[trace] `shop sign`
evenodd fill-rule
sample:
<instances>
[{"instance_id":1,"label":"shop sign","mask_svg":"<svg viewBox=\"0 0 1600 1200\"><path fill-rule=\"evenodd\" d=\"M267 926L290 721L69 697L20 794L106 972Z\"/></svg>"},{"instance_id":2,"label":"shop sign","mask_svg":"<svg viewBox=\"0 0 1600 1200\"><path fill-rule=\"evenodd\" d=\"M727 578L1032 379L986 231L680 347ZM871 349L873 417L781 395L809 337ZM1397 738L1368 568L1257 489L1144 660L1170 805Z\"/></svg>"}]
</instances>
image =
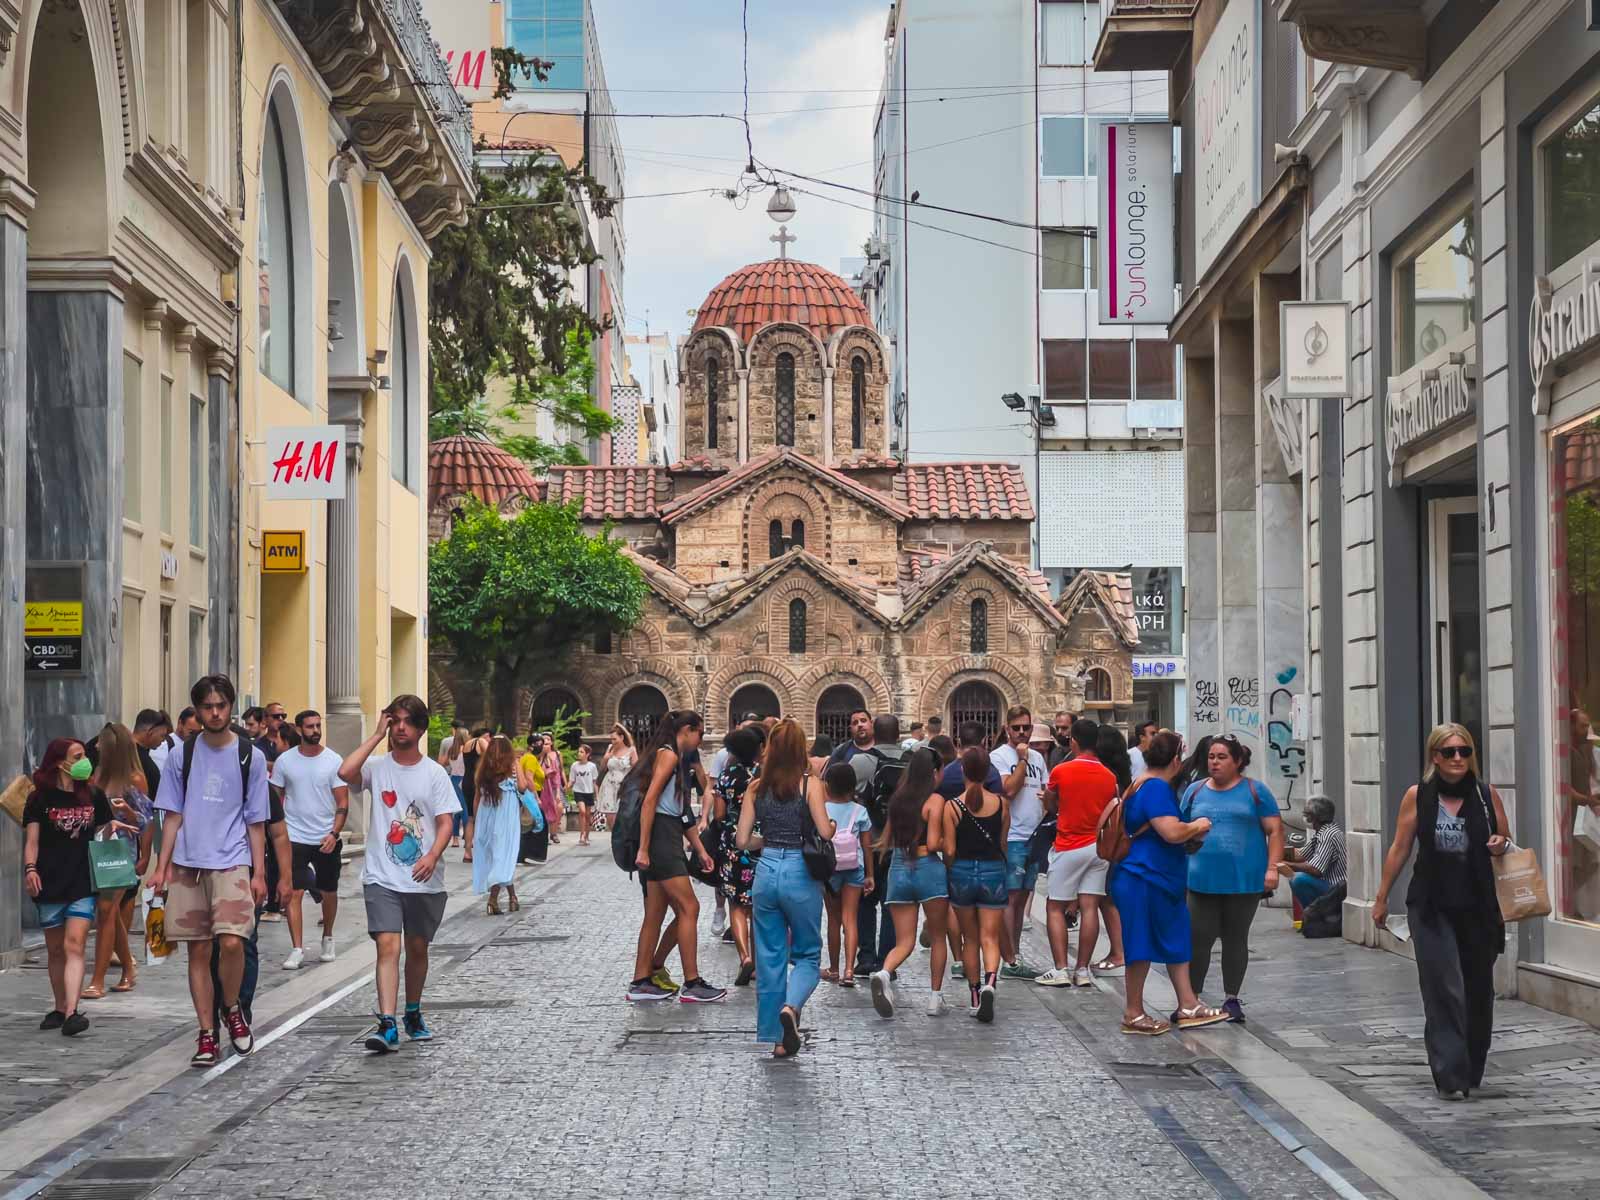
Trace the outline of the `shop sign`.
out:
<instances>
[{"instance_id":1,"label":"shop sign","mask_svg":"<svg viewBox=\"0 0 1600 1200\"><path fill-rule=\"evenodd\" d=\"M306 570L305 553L305 532L301 530L262 530L262 574L279 574L302 573Z\"/></svg>"},{"instance_id":2,"label":"shop sign","mask_svg":"<svg viewBox=\"0 0 1600 1200\"><path fill-rule=\"evenodd\" d=\"M1581 275L1554 291L1547 276L1536 279L1529 320L1530 374L1536 391L1544 386L1548 369L1600 339L1600 275L1591 270L1597 263L1590 259Z\"/></svg>"},{"instance_id":3,"label":"shop sign","mask_svg":"<svg viewBox=\"0 0 1600 1200\"><path fill-rule=\"evenodd\" d=\"M1256 71L1259 0L1229 0L1195 69L1197 163L1195 241L1197 281L1204 279L1216 259L1256 204L1260 169L1260 112Z\"/></svg>"},{"instance_id":4,"label":"shop sign","mask_svg":"<svg viewBox=\"0 0 1600 1200\"><path fill-rule=\"evenodd\" d=\"M1473 416L1475 411L1477 372L1474 355L1456 352L1440 366L1408 372L1409 383L1392 389L1387 398L1385 441L1392 483L1399 483L1399 466L1412 451Z\"/></svg>"},{"instance_id":5,"label":"shop sign","mask_svg":"<svg viewBox=\"0 0 1600 1200\"><path fill-rule=\"evenodd\" d=\"M82 637L46 637L40 638L24 636L24 674L75 675L82 673Z\"/></svg>"},{"instance_id":6,"label":"shop sign","mask_svg":"<svg viewBox=\"0 0 1600 1200\"><path fill-rule=\"evenodd\" d=\"M492 34L490 0L424 0L423 8L432 36L438 43L439 54L460 97L467 102L492 101L497 81L492 56L495 41Z\"/></svg>"},{"instance_id":7,"label":"shop sign","mask_svg":"<svg viewBox=\"0 0 1600 1200\"><path fill-rule=\"evenodd\" d=\"M1099 159L1104 190L1099 210L1097 248L1100 261L1099 320L1104 325L1168 325L1175 312L1175 290L1172 125L1162 122L1110 123L1099 127Z\"/></svg>"},{"instance_id":8,"label":"shop sign","mask_svg":"<svg viewBox=\"0 0 1600 1200\"><path fill-rule=\"evenodd\" d=\"M1308 301L1280 303L1280 377L1285 399L1316 399L1349 396L1351 391L1349 378L1351 307L1347 301Z\"/></svg>"},{"instance_id":9,"label":"shop sign","mask_svg":"<svg viewBox=\"0 0 1600 1200\"><path fill-rule=\"evenodd\" d=\"M1133 656L1132 661L1132 677L1136 682L1158 680L1180 680L1186 678L1186 659L1180 656Z\"/></svg>"},{"instance_id":10,"label":"shop sign","mask_svg":"<svg viewBox=\"0 0 1600 1200\"><path fill-rule=\"evenodd\" d=\"M323 426L270 428L266 433L267 469L266 496L268 500L314 500L346 498L346 468L344 448L345 425L335 424Z\"/></svg>"},{"instance_id":11,"label":"shop sign","mask_svg":"<svg viewBox=\"0 0 1600 1200\"><path fill-rule=\"evenodd\" d=\"M24 634L28 637L55 637L59 636L80 637L83 631L83 603L75 601L29 601L25 603L24 620Z\"/></svg>"},{"instance_id":12,"label":"shop sign","mask_svg":"<svg viewBox=\"0 0 1600 1200\"><path fill-rule=\"evenodd\" d=\"M1162 567L1158 568L1136 568L1131 572L1135 618L1138 629L1141 649L1148 653L1167 654L1177 648L1176 639L1178 616L1181 611L1181 568Z\"/></svg>"}]
</instances>

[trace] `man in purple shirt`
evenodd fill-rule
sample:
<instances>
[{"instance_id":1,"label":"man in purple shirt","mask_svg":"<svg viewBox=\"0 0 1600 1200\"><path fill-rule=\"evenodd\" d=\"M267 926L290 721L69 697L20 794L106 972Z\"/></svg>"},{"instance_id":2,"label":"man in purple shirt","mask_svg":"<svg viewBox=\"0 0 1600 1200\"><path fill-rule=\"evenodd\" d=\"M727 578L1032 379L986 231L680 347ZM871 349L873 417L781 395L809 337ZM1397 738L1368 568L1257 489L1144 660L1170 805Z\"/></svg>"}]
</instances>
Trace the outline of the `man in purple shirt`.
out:
<instances>
[{"instance_id":1,"label":"man in purple shirt","mask_svg":"<svg viewBox=\"0 0 1600 1200\"><path fill-rule=\"evenodd\" d=\"M256 908L267 896L264 826L270 810L265 756L231 730L231 717L237 693L225 675L209 675L194 684L191 697L202 731L172 751L164 768L154 806L165 813L161 857L150 884L156 892L166 892L166 933L169 940L187 942L190 992L200 1028L192 1066L209 1067L219 1059L214 1015L216 1003L211 973L212 945L217 942L223 1020L235 1051L243 1056L253 1049L253 1036L238 999L244 968L244 942L253 934Z\"/></svg>"}]
</instances>

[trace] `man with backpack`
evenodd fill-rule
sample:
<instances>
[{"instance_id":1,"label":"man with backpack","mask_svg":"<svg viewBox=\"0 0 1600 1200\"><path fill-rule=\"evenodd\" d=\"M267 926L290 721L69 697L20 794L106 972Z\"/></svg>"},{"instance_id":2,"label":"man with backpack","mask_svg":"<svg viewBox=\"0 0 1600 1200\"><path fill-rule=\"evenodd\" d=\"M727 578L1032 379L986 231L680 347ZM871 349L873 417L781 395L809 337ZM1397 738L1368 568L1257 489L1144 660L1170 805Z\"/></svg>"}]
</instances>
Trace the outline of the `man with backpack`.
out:
<instances>
[{"instance_id":1,"label":"man with backpack","mask_svg":"<svg viewBox=\"0 0 1600 1200\"><path fill-rule=\"evenodd\" d=\"M879 846L887 818L889 799L897 788L906 768L905 753L900 743L899 719L893 714L878 715L870 724L871 746L860 748L858 719L864 712L852 714L852 742L846 744L846 761L854 769L857 779L856 797L870 816L872 843ZM895 938L892 921L879 893L875 890L861 897L857 911L858 951L853 974L867 976L880 969L884 958L894 948ZM887 878L889 854L879 853L873 865L875 878Z\"/></svg>"},{"instance_id":2,"label":"man with backpack","mask_svg":"<svg viewBox=\"0 0 1600 1200\"><path fill-rule=\"evenodd\" d=\"M150 886L165 895L166 938L188 943L190 993L200 1028L191 1066L208 1067L216 1063L219 1054L215 1013L219 998L230 1042L238 1055L253 1050L253 1035L239 999L245 964L245 942L254 934L256 907L267 900L265 824L270 812L265 756L231 728L236 692L225 675L207 675L194 684L190 696L202 730L168 755L154 807L164 813L161 856ZM215 994L211 971L213 940L217 945L221 996Z\"/></svg>"}]
</instances>

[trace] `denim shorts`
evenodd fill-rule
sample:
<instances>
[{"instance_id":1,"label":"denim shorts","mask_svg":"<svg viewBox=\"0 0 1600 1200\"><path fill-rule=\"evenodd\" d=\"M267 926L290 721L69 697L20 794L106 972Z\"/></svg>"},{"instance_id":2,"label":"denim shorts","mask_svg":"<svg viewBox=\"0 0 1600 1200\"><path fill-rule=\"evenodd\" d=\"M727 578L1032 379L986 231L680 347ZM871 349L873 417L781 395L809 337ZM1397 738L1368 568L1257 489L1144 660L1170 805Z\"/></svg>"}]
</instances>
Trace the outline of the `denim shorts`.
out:
<instances>
[{"instance_id":1,"label":"denim shorts","mask_svg":"<svg viewBox=\"0 0 1600 1200\"><path fill-rule=\"evenodd\" d=\"M865 867L863 863L858 863L855 867L836 871L828 878L827 885L829 891L836 895L841 893L843 886L863 887L865 882Z\"/></svg>"},{"instance_id":2,"label":"denim shorts","mask_svg":"<svg viewBox=\"0 0 1600 1200\"><path fill-rule=\"evenodd\" d=\"M1008 873L1007 863L999 860L955 859L948 866L948 884L950 903L957 908L1003 909L1008 905L1007 879Z\"/></svg>"},{"instance_id":3,"label":"denim shorts","mask_svg":"<svg viewBox=\"0 0 1600 1200\"><path fill-rule=\"evenodd\" d=\"M41 929L46 930L62 927L70 917L93 921L96 914L96 899L93 895L68 902L35 902Z\"/></svg>"},{"instance_id":4,"label":"denim shorts","mask_svg":"<svg viewBox=\"0 0 1600 1200\"><path fill-rule=\"evenodd\" d=\"M943 863L934 854L912 859L902 851L896 850L892 858L884 901L885 904L915 904L946 898L948 894L947 874Z\"/></svg>"},{"instance_id":5,"label":"denim shorts","mask_svg":"<svg viewBox=\"0 0 1600 1200\"><path fill-rule=\"evenodd\" d=\"M1032 892L1035 888L1040 869L1036 862L1030 861L1030 840L1018 840L1007 842L1007 871L1006 886L1009 891L1021 891Z\"/></svg>"}]
</instances>

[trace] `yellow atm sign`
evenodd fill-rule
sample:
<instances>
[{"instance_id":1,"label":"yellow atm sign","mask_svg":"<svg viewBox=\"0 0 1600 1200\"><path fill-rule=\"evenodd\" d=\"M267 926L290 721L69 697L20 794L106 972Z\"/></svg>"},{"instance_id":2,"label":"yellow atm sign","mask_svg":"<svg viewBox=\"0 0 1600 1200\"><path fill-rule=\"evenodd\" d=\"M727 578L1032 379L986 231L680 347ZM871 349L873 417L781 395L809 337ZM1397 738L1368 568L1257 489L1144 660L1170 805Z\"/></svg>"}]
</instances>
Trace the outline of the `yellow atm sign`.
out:
<instances>
[{"instance_id":1,"label":"yellow atm sign","mask_svg":"<svg viewBox=\"0 0 1600 1200\"><path fill-rule=\"evenodd\" d=\"M262 534L262 573L302 573L306 570L305 549L305 530L264 530Z\"/></svg>"}]
</instances>

